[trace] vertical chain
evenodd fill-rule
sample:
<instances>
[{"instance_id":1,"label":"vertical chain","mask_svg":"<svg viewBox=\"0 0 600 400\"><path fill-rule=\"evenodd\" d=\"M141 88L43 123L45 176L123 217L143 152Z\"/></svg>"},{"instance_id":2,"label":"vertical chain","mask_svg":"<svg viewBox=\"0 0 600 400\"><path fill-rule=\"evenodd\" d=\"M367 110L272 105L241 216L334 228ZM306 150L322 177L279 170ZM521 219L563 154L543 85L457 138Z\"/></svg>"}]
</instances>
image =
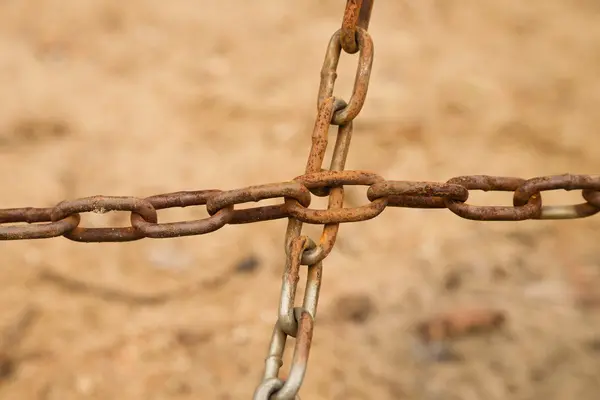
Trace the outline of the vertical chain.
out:
<instances>
[{"instance_id":1,"label":"vertical chain","mask_svg":"<svg viewBox=\"0 0 600 400\"><path fill-rule=\"evenodd\" d=\"M325 224L318 244L308 237L301 234L303 222L289 216L285 237L286 266L283 274L278 316L274 326L262 381L254 392L254 400L288 400L299 399L298 393L305 377L312 339L322 278L322 262L333 249L339 229L339 223ZM311 147L305 170L306 175L321 172L328 143L330 125L338 125L337 136L329 171L344 171L353 131L353 120L361 110L366 97L373 59L373 44L367 30L374 0L348 1L344 16L342 28L333 34L328 45L321 73L317 105L317 114L313 130ZM360 51L353 92L348 102L333 96L338 64L342 49L351 54ZM329 196L328 210L342 209L344 201L344 188L340 185L310 189L314 195L322 197ZM296 338L292 363L288 377L285 381L277 376L282 365L287 336ZM307 278L304 299L301 307L294 307L301 265L307 265ZM298 204L298 199L285 198L285 205Z\"/></svg>"}]
</instances>

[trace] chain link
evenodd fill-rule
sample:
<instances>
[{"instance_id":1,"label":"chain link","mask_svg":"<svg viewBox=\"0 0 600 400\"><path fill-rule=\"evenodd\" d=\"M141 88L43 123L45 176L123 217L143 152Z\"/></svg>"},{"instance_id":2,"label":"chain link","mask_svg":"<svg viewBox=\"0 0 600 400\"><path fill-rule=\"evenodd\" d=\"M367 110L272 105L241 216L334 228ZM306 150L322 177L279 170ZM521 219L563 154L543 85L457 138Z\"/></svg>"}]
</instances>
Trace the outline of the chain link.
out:
<instances>
[{"instance_id":1,"label":"chain link","mask_svg":"<svg viewBox=\"0 0 600 400\"><path fill-rule=\"evenodd\" d=\"M445 182L390 181L373 172L344 170L353 132L353 121L363 108L368 89L374 53L373 41L367 31L374 0L347 0L341 28L332 35L328 44L321 72L317 103L317 111L305 173L288 182L272 183L225 191L215 189L169 193L144 198L96 196L61 202L53 207L0 209L0 240L22 240L51 238L61 236L77 242L123 242L149 238L167 238L207 234L230 224L243 224L289 218L284 240L286 263L283 274L278 316L274 326L263 377L254 394L254 400L274 400L297 399L307 369L322 278L322 263L334 246L341 223L358 222L375 218L388 207L436 209L446 208L459 217L479 221L519 221L533 219L571 219L588 217L600 212L600 175L557 175L528 179L479 175L455 177ZM348 102L334 95L335 80L342 49L349 54L359 53L353 91ZM112 211L126 211L130 213L130 227L88 228L80 226L82 212L106 213ZM158 211L171 208L205 206L208 218L160 224ZM472 190L513 193L513 206L477 206L466 203ZM584 202L570 205L543 206L542 192L560 190L581 190ZM368 204L353 208L344 208L344 186L367 186ZM278 377L288 336L296 339L292 363L286 380ZM294 304L302 265L307 266L307 278L303 304L297 308ZM337 125L337 134L329 169L322 168L329 140L329 130L332 125ZM318 244L302 233L303 223L324 225ZM327 210L310 209L311 195L329 197ZM280 204L237 209L237 205L270 199L281 199Z\"/></svg>"},{"instance_id":2,"label":"chain link","mask_svg":"<svg viewBox=\"0 0 600 400\"><path fill-rule=\"evenodd\" d=\"M356 36L357 28L358 26L367 31L369 23L373 4L373 0L347 0L347 3L342 22L341 37L341 43L342 47L347 53L352 54L356 53L358 50L358 45Z\"/></svg>"}]
</instances>

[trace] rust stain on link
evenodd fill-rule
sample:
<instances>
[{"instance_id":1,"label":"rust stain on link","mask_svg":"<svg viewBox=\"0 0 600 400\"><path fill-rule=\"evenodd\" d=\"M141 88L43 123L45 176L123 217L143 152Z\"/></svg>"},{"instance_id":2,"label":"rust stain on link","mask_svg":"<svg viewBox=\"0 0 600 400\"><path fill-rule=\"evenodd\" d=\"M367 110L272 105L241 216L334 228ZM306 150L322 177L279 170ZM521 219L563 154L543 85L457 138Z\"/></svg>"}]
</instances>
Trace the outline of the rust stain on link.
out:
<instances>
[{"instance_id":1,"label":"rust stain on link","mask_svg":"<svg viewBox=\"0 0 600 400\"><path fill-rule=\"evenodd\" d=\"M290 245L290 252L287 257L286 265L282 281L278 321L280 328L289 336L296 337L298 328L297 319L294 313L294 306L302 255L306 250L315 248L316 246L312 240L306 236L300 236L293 239ZM316 318L316 314L320 291L322 278L322 261L316 263L308 266L306 285L302 308L311 314L313 318Z\"/></svg>"},{"instance_id":2,"label":"rust stain on link","mask_svg":"<svg viewBox=\"0 0 600 400\"><path fill-rule=\"evenodd\" d=\"M302 256L301 265L312 265L322 260L329 255L336 241L339 230L339 223L326 223L323 228L318 245L316 248L305 251ZM343 208L344 194L344 189L340 187L331 188L330 196L328 202L328 210L335 210Z\"/></svg>"},{"instance_id":3,"label":"rust stain on link","mask_svg":"<svg viewBox=\"0 0 600 400\"><path fill-rule=\"evenodd\" d=\"M75 214L58 221L42 224L19 226L14 226L0 227L0 240L19 240L44 239L62 236L76 228L80 222L80 216ZM0 211L0 223L13 223L22 222L31 223L51 221L50 214L47 210L53 209L35 209L27 208L22 214L20 209L10 209ZM36 210L44 210L43 212L48 214L43 214Z\"/></svg>"},{"instance_id":4,"label":"rust stain on link","mask_svg":"<svg viewBox=\"0 0 600 400\"><path fill-rule=\"evenodd\" d=\"M264 206L262 207L238 210L234 210L233 217L227 224L245 224L252 223L275 220L290 217L284 207L284 203L280 205Z\"/></svg>"},{"instance_id":5,"label":"rust stain on link","mask_svg":"<svg viewBox=\"0 0 600 400\"><path fill-rule=\"evenodd\" d=\"M320 104L314 126L312 137L312 144L307 161L305 171L308 173L316 172L321 170L327 148L330 123L334 109L334 97L325 98L322 104ZM318 196L325 196L329 194L322 191L317 191L317 193L313 192Z\"/></svg>"},{"instance_id":6,"label":"rust stain on link","mask_svg":"<svg viewBox=\"0 0 600 400\"><path fill-rule=\"evenodd\" d=\"M311 347L314 328L314 319L308 311L301 309L296 309L296 315L298 322L298 332L295 345L292 363L289 375L282 388L275 392L272 396L272 400L285 400L293 398L299 391L305 376Z\"/></svg>"},{"instance_id":7,"label":"rust stain on link","mask_svg":"<svg viewBox=\"0 0 600 400\"><path fill-rule=\"evenodd\" d=\"M51 222L51 213L54 208L39 208L28 207L24 208L17 208L0 210L0 224L5 223L19 223L21 222L28 223Z\"/></svg>"},{"instance_id":8,"label":"rust stain on link","mask_svg":"<svg viewBox=\"0 0 600 400\"><path fill-rule=\"evenodd\" d=\"M131 223L134 228L142 233L145 237L154 238L166 238L205 234L215 231L219 229L231 221L234 215L233 204L220 210L216 213L208 218L198 220L167 223L160 224L155 222L147 221L140 215L135 213L131 214ZM203 191L194 191L173 193L157 196L149 197L145 199L157 210L175 207L187 207L192 206L205 205L210 198L222 192L218 190L205 190Z\"/></svg>"},{"instance_id":9,"label":"rust stain on link","mask_svg":"<svg viewBox=\"0 0 600 400\"><path fill-rule=\"evenodd\" d=\"M341 46L347 53L352 54L356 53L359 50L356 35L356 26L363 28L364 30L368 30L373 4L373 0L347 0L346 8L343 17L341 32Z\"/></svg>"},{"instance_id":10,"label":"rust stain on link","mask_svg":"<svg viewBox=\"0 0 600 400\"><path fill-rule=\"evenodd\" d=\"M292 199L286 199L286 206L289 213L294 217L305 223L318 224L341 223L354 222L367 220L373 218L381 213L385 208L387 204L387 198L383 197L376 200L367 205L355 208L341 208L322 210L311 210L301 206L298 202ZM371 185L384 179L376 174L363 171L324 171L295 178L296 181L302 182L305 186L309 188L313 187L349 185Z\"/></svg>"},{"instance_id":11,"label":"rust stain on link","mask_svg":"<svg viewBox=\"0 0 600 400\"><path fill-rule=\"evenodd\" d=\"M312 146L308 158L305 173L307 174L321 171L327 147L330 122L334 111L347 107L345 101L331 97L326 99L321 106L320 105L312 137ZM333 156L329 170L343 170L349 150L353 130L352 121L347 124L339 125ZM308 189L315 195L321 197L329 195L330 188L326 187Z\"/></svg>"},{"instance_id":12,"label":"rust stain on link","mask_svg":"<svg viewBox=\"0 0 600 400\"><path fill-rule=\"evenodd\" d=\"M362 5L360 9L359 19L357 25L357 26L362 28L367 31L368 29L370 22L374 0L363 0Z\"/></svg>"},{"instance_id":13,"label":"rust stain on link","mask_svg":"<svg viewBox=\"0 0 600 400\"><path fill-rule=\"evenodd\" d=\"M427 199L436 198L440 198L443 208L443 198L447 198L461 202L468 200L468 191L464 186L441 183L431 182L384 181L380 181L372 185L367 192L367 197L371 202L379 198L389 196L410 196L411 199L418 198ZM388 206L392 204L388 200Z\"/></svg>"},{"instance_id":14,"label":"rust stain on link","mask_svg":"<svg viewBox=\"0 0 600 400\"><path fill-rule=\"evenodd\" d=\"M463 218L472 220L499 221L517 221L538 218L541 212L541 197L537 195L533 195L524 206L511 207L493 206L474 206L455 200L448 198L444 198L445 203L447 208L457 215ZM454 184L463 186L469 190L498 191L514 191L525 182L522 178L497 177L481 175L452 178L446 182L449 184Z\"/></svg>"},{"instance_id":15,"label":"rust stain on link","mask_svg":"<svg viewBox=\"0 0 600 400\"><path fill-rule=\"evenodd\" d=\"M575 190L600 190L600 176L562 174L564 175L557 175L530 179L522 183L515 191L513 200L514 206L521 206L527 203L532 196L541 196L541 192L560 189L568 191ZM541 215L537 218L542 219L567 219L588 217L599 212L600 208L589 202L586 198L586 203L570 205L554 206L542 206Z\"/></svg>"},{"instance_id":16,"label":"rust stain on link","mask_svg":"<svg viewBox=\"0 0 600 400\"><path fill-rule=\"evenodd\" d=\"M378 174L367 171L357 171L349 170L345 171L337 170L330 170L305 174L294 178L294 181L300 182L309 189L311 188L327 186L333 186L354 185L369 186L384 181L384 178Z\"/></svg>"},{"instance_id":17,"label":"rust stain on link","mask_svg":"<svg viewBox=\"0 0 600 400\"><path fill-rule=\"evenodd\" d=\"M152 196L145 198L156 210L178 207L183 208L193 206L204 205L209 197L223 192L221 190L213 189L208 190L190 191L182 191L158 195Z\"/></svg>"},{"instance_id":18,"label":"rust stain on link","mask_svg":"<svg viewBox=\"0 0 600 400\"><path fill-rule=\"evenodd\" d=\"M359 45L359 62L357 68L354 84L353 92L347 106L342 109L335 112L332 117L331 123L335 125L340 125L348 123L356 117L362 108L367 94L374 53L373 42L368 32L357 26L357 37ZM332 36L329 44L321 71L321 78L318 96L318 107L320 108L322 103L333 95L333 91L337 77L337 68L341 53L341 45L340 41L341 29Z\"/></svg>"},{"instance_id":19,"label":"rust stain on link","mask_svg":"<svg viewBox=\"0 0 600 400\"><path fill-rule=\"evenodd\" d=\"M256 202L267 199L281 197L288 198L293 198L301 204L310 204L311 198L310 193L305 186L295 182L287 182L285 183L277 183L252 186L223 192L209 198L206 204L207 210L210 215L216 214L219 210L227 207L252 201Z\"/></svg>"},{"instance_id":20,"label":"rust stain on link","mask_svg":"<svg viewBox=\"0 0 600 400\"><path fill-rule=\"evenodd\" d=\"M59 221L69 216L85 212L92 212L103 213L113 211L128 211L138 214L145 220L151 222L156 223L157 219L157 214L152 204L144 199L132 197L108 196L94 196L71 201L64 201L55 206L51 214L51 218L53 222ZM132 227L108 228L85 228L79 226L67 232L63 236L71 240L81 242L121 242L137 240L143 238L143 233Z\"/></svg>"},{"instance_id":21,"label":"rust stain on link","mask_svg":"<svg viewBox=\"0 0 600 400\"><path fill-rule=\"evenodd\" d=\"M290 245L290 252L286 258L286 264L282 280L282 286L278 318L278 324L285 334L294 337L296 336L298 326L294 314L294 304L299 278L299 273L301 257L304 250L310 246L315 247L314 243L305 236L300 236L293 239Z\"/></svg>"},{"instance_id":22,"label":"rust stain on link","mask_svg":"<svg viewBox=\"0 0 600 400\"><path fill-rule=\"evenodd\" d=\"M343 17L340 39L341 46L347 53L352 54L356 53L358 50L358 44L356 40L356 29L363 0L347 0L346 8Z\"/></svg>"},{"instance_id":23,"label":"rust stain on link","mask_svg":"<svg viewBox=\"0 0 600 400\"><path fill-rule=\"evenodd\" d=\"M296 203L288 203L288 210L291 215L302 222L312 224L322 224L358 222L369 220L379 215L384 210L387 205L387 198L380 198L367 205L354 208L349 208L321 210L313 210L302 207Z\"/></svg>"},{"instance_id":24,"label":"rust stain on link","mask_svg":"<svg viewBox=\"0 0 600 400\"><path fill-rule=\"evenodd\" d=\"M445 209L446 205L443 197L431 197L409 196L399 195L401 196L395 196L393 195L388 197L388 207L399 207L412 208L435 209Z\"/></svg>"}]
</instances>

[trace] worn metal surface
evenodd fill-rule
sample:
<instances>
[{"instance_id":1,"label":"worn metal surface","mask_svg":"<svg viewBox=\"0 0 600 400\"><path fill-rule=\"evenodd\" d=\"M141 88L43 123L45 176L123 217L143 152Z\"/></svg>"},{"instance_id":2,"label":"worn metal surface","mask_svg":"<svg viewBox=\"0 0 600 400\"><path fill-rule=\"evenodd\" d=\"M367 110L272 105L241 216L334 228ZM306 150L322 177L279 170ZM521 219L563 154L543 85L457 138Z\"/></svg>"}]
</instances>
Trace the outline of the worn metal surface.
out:
<instances>
[{"instance_id":1,"label":"worn metal surface","mask_svg":"<svg viewBox=\"0 0 600 400\"><path fill-rule=\"evenodd\" d=\"M165 238L206 234L217 230L228 224L242 224L289 218L284 240L286 264L283 274L278 316L275 322L263 377L254 394L254 399L296 399L306 375L322 278L322 262L333 249L341 223L358 222L377 217L387 207L428 208L445 208L462 218L483 221L518 221L532 219L571 219L588 217L600 212L600 176L567 174L527 179L478 175L456 177L444 182L391 181L369 171L344 170L353 132L353 122L363 107L368 90L374 52L373 40L367 31L374 0L347 0L341 28L330 37L322 67L317 102L317 111L309 153L304 174L286 182L265 184L224 191L215 189L163 194L145 198L96 196L61 202L53 207L0 209L0 240L19 240L51 238L61 236L80 242L122 242L150 238ZM347 102L334 93L337 70L342 50L350 54L359 52L353 91ZM80 226L81 212L107 213L113 211L130 212L130 227L88 228ZM513 192L513 206L475 206L467 203L470 190ZM170 208L204 206L209 216L198 220L160 223L158 211ZM571 205L543 206L543 191L558 190L581 190L584 202ZM367 185L367 204L353 208L344 208L344 186ZM278 377L288 336L296 340L289 376L285 380ZM318 244L302 234L303 223L324 225ZM323 169L331 125L337 126L337 134L329 169ZM298 307L294 306L302 267L308 266L303 304ZM311 194L329 198L327 210L310 209ZM279 204L236 209L239 204L279 198ZM445 322L428 330L454 332L463 328L450 326Z\"/></svg>"},{"instance_id":2,"label":"worn metal surface","mask_svg":"<svg viewBox=\"0 0 600 400\"><path fill-rule=\"evenodd\" d=\"M333 116L331 123L335 125L343 125L353 120L361 110L364 104L368 90L370 75L373 61L374 51L374 47L372 39L368 32L361 28L357 28L357 35L359 46L359 59L355 77L353 91L346 107L336 111ZM337 71L342 49L340 39L341 35L341 31L337 31L333 35L330 40L321 72L321 78L318 96L318 103L319 109L325 100L333 95L335 84L337 77Z\"/></svg>"},{"instance_id":3,"label":"worn metal surface","mask_svg":"<svg viewBox=\"0 0 600 400\"><path fill-rule=\"evenodd\" d=\"M341 32L341 45L345 52L352 54L356 53L359 48L356 35L357 31L357 26L367 31L370 21L374 0L347 0L346 8L343 16Z\"/></svg>"}]
</instances>

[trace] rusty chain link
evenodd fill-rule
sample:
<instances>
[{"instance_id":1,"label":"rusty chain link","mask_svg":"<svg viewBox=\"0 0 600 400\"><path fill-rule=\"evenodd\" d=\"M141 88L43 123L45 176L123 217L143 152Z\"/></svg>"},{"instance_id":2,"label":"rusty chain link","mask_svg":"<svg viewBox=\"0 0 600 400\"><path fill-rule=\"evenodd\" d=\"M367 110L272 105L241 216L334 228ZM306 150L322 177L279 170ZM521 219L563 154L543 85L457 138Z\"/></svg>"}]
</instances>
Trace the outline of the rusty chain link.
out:
<instances>
[{"instance_id":1,"label":"rusty chain link","mask_svg":"<svg viewBox=\"0 0 600 400\"><path fill-rule=\"evenodd\" d=\"M305 173L288 182L272 183L225 191L215 189L169 193L143 198L130 197L96 196L61 202L53 207L0 209L0 240L46 239L61 236L77 242L125 242L148 238L167 238L207 234L230 224L243 224L289 218L284 240L286 263L283 274L278 317L274 325L263 377L254 394L254 400L273 400L297 399L307 368L322 278L322 263L334 246L341 223L358 222L375 218L388 207L423 208L427 209L446 208L461 218L479 221L520 221L534 219L571 219L588 217L600 212L600 175L579 175L565 174L528 179L479 175L454 177L445 182L390 181L373 172L344 170L353 131L353 121L362 109L368 89L374 53L373 41L367 31L374 0L347 0L341 28L333 34L328 44L321 72L317 103L317 113ZM333 93L342 49L349 54L359 53L353 90L347 102ZM130 227L88 228L80 226L82 212L106 213L112 211L126 211L130 213ZM196 220L160 223L158 211L171 208L205 206L208 217ZM472 190L513 193L513 206L479 206L468 204L469 194ZM543 206L542 192L560 190L581 190L583 202L571 205ZM344 186L367 186L368 204L353 208L344 208ZM288 335L296 339L292 364L286 381L278 376ZM296 293L302 264L308 267L304 300L301 306L295 306ZM337 125L337 134L329 169L322 168L329 140L329 130L332 125ZM324 225L318 243L301 233L303 223ZM327 210L310 209L311 195L329 198ZM237 205L269 199L280 199L280 204L237 209Z\"/></svg>"},{"instance_id":2,"label":"rusty chain link","mask_svg":"<svg viewBox=\"0 0 600 400\"><path fill-rule=\"evenodd\" d=\"M341 31L341 46L347 53L352 54L356 53L358 51L357 32L357 26L367 31L370 20L373 4L373 0L347 0L346 8L344 13Z\"/></svg>"}]
</instances>

